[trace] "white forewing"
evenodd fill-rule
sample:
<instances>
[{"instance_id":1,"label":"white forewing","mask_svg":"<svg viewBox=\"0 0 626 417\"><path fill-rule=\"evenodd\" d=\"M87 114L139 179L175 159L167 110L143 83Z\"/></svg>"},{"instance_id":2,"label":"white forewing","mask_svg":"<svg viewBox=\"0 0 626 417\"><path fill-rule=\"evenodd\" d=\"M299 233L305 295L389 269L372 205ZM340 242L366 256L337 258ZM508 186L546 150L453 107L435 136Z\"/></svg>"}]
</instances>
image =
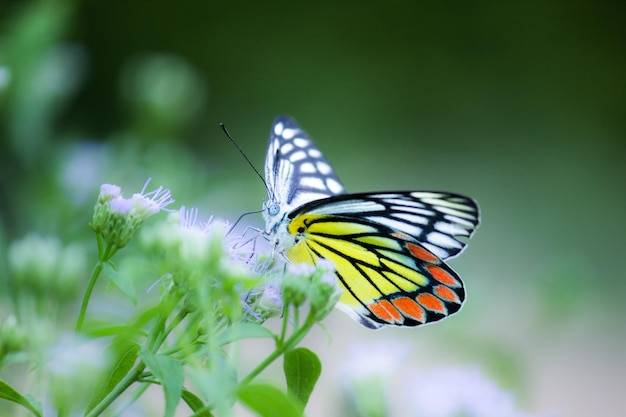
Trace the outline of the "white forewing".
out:
<instances>
[{"instance_id":1,"label":"white forewing","mask_svg":"<svg viewBox=\"0 0 626 417\"><path fill-rule=\"evenodd\" d=\"M265 166L265 179L267 184L270 203L278 204L281 213L288 212L306 203L316 200L345 193L345 189L327 161L316 147L305 131L301 129L293 119L287 116L279 116L274 121L269 140Z\"/></svg>"}]
</instances>

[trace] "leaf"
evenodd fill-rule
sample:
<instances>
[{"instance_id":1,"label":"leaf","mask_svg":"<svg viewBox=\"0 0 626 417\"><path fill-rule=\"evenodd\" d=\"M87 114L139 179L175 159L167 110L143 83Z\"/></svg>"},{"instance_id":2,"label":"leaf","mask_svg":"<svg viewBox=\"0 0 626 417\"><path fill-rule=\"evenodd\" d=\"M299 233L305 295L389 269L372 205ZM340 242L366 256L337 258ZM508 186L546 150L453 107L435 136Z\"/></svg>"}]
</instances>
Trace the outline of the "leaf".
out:
<instances>
[{"instance_id":1,"label":"leaf","mask_svg":"<svg viewBox=\"0 0 626 417\"><path fill-rule=\"evenodd\" d=\"M242 403L262 417L303 417L301 406L295 400L289 397L278 389L270 385L264 384L256 383L254 384L248 384L238 388L237 392L237 396Z\"/></svg>"},{"instance_id":2,"label":"leaf","mask_svg":"<svg viewBox=\"0 0 626 417\"><path fill-rule=\"evenodd\" d=\"M143 349L139 354L142 359L155 376L160 380L164 390L165 398L165 408L164 417L173 417L177 406L183 393L183 386L184 378L183 367L181 362L169 356L158 354L156 355Z\"/></svg>"},{"instance_id":3,"label":"leaf","mask_svg":"<svg viewBox=\"0 0 626 417\"><path fill-rule=\"evenodd\" d=\"M8 400L23 406L37 416L42 417L41 406L33 400L28 398L20 393L9 384L3 380L0 379L0 398Z\"/></svg>"},{"instance_id":4,"label":"leaf","mask_svg":"<svg viewBox=\"0 0 626 417\"><path fill-rule=\"evenodd\" d=\"M105 348L105 355L109 355L117 358L104 378L100 387L94 390L94 394L90 400L86 410L88 412L92 410L103 398L107 396L128 373L132 368L136 361L139 349L139 345L134 342L115 340Z\"/></svg>"},{"instance_id":5,"label":"leaf","mask_svg":"<svg viewBox=\"0 0 626 417\"><path fill-rule=\"evenodd\" d=\"M103 268L103 274L109 281L112 284L121 291L123 295L130 299L135 306L137 305L137 298L132 281L127 274L120 274L110 262L106 262Z\"/></svg>"},{"instance_id":6,"label":"leaf","mask_svg":"<svg viewBox=\"0 0 626 417\"><path fill-rule=\"evenodd\" d=\"M270 330L260 324L248 322L239 322L234 324L220 333L217 339L217 345L222 346L241 339L252 338L270 338L274 336Z\"/></svg>"},{"instance_id":7,"label":"leaf","mask_svg":"<svg viewBox=\"0 0 626 417\"><path fill-rule=\"evenodd\" d=\"M298 348L287 352L284 355L283 367L287 383L288 393L301 401L302 405L306 405L317 381L321 373L321 362L315 353L306 348Z\"/></svg>"},{"instance_id":8,"label":"leaf","mask_svg":"<svg viewBox=\"0 0 626 417\"><path fill-rule=\"evenodd\" d=\"M209 410L201 399L193 393L184 388L183 387L182 398L189 407L194 413L192 417L213 417L213 414Z\"/></svg>"}]
</instances>

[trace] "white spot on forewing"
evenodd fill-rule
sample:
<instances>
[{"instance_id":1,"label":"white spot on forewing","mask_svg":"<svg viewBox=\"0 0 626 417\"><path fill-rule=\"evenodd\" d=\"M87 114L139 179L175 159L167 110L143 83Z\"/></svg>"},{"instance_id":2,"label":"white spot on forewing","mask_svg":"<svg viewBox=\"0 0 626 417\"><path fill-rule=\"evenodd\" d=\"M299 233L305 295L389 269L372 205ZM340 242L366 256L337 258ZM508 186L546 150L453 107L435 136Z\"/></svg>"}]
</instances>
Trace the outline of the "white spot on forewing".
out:
<instances>
[{"instance_id":1,"label":"white spot on forewing","mask_svg":"<svg viewBox=\"0 0 626 417\"><path fill-rule=\"evenodd\" d=\"M321 206L312 211L312 213L319 214L341 214L362 213L370 211L379 211L385 208L381 205L374 202L356 200L358 201L350 202L333 203Z\"/></svg>"},{"instance_id":2,"label":"white spot on forewing","mask_svg":"<svg viewBox=\"0 0 626 417\"><path fill-rule=\"evenodd\" d=\"M292 139L294 135L298 132L298 130L290 128L287 128L282 131L282 137L287 140L288 140Z\"/></svg>"},{"instance_id":3,"label":"white spot on forewing","mask_svg":"<svg viewBox=\"0 0 626 417\"><path fill-rule=\"evenodd\" d=\"M321 152L318 150L314 148L312 148L308 150L308 152L309 156L313 158L318 158L322 156Z\"/></svg>"},{"instance_id":4,"label":"white spot on forewing","mask_svg":"<svg viewBox=\"0 0 626 417\"><path fill-rule=\"evenodd\" d=\"M282 154L287 154L291 152L294 148L294 146L290 143L285 143L280 149Z\"/></svg>"},{"instance_id":5,"label":"white spot on forewing","mask_svg":"<svg viewBox=\"0 0 626 417\"><path fill-rule=\"evenodd\" d=\"M405 206L418 207L422 208L426 206L418 202L411 200L407 199L391 198L385 198L385 201L389 204L395 204Z\"/></svg>"},{"instance_id":6,"label":"white spot on forewing","mask_svg":"<svg viewBox=\"0 0 626 417\"><path fill-rule=\"evenodd\" d=\"M445 234L438 232L432 232L427 235L427 241L435 245L445 248L461 248L464 246L460 242L453 238Z\"/></svg>"},{"instance_id":7,"label":"white spot on forewing","mask_svg":"<svg viewBox=\"0 0 626 417\"><path fill-rule=\"evenodd\" d=\"M329 196L327 192L314 192L308 190L304 191L299 191L290 202L294 207L298 207L306 203L317 200L325 198Z\"/></svg>"},{"instance_id":8,"label":"white spot on forewing","mask_svg":"<svg viewBox=\"0 0 626 417\"><path fill-rule=\"evenodd\" d=\"M320 177L308 176L304 176L299 179L300 186L307 187L321 190L325 190L326 188L325 184L324 183Z\"/></svg>"},{"instance_id":9,"label":"white spot on forewing","mask_svg":"<svg viewBox=\"0 0 626 417\"><path fill-rule=\"evenodd\" d=\"M420 199L431 199L433 198L438 199L445 196L443 195L445 194L430 192L412 192L411 195L412 197Z\"/></svg>"},{"instance_id":10,"label":"white spot on forewing","mask_svg":"<svg viewBox=\"0 0 626 417\"><path fill-rule=\"evenodd\" d=\"M417 236L422 233L422 228L397 220L392 219L387 217L377 216L368 216L367 219L376 223L386 226L395 231L400 231L413 236Z\"/></svg>"},{"instance_id":11,"label":"white spot on forewing","mask_svg":"<svg viewBox=\"0 0 626 417\"><path fill-rule=\"evenodd\" d=\"M419 224L426 225L429 223L429 219L419 216L411 214L394 212L390 214L395 218L399 218L411 223L415 223Z\"/></svg>"},{"instance_id":12,"label":"white spot on forewing","mask_svg":"<svg viewBox=\"0 0 626 417\"><path fill-rule=\"evenodd\" d=\"M451 235L461 235L466 236L469 234L468 230L456 224L439 221L435 223L434 228L439 231L446 234Z\"/></svg>"},{"instance_id":13,"label":"white spot on forewing","mask_svg":"<svg viewBox=\"0 0 626 417\"><path fill-rule=\"evenodd\" d=\"M379 198L384 199L388 201L393 201L394 198L398 198L402 196L398 194L384 193L382 194L372 194L371 197L375 198ZM398 201L405 201L403 200L399 199Z\"/></svg>"},{"instance_id":14,"label":"white spot on forewing","mask_svg":"<svg viewBox=\"0 0 626 417\"><path fill-rule=\"evenodd\" d=\"M465 212L472 212L474 211L473 207L469 206L465 204L452 201L443 199L432 199L428 198L422 200L425 202L431 204L437 208L441 207L445 207L450 209L454 209Z\"/></svg>"},{"instance_id":15,"label":"white spot on forewing","mask_svg":"<svg viewBox=\"0 0 626 417\"><path fill-rule=\"evenodd\" d=\"M443 216L445 217L444 218L450 222L458 224L467 226L468 227L474 227L474 223L456 216L448 214L447 214Z\"/></svg>"},{"instance_id":16,"label":"white spot on forewing","mask_svg":"<svg viewBox=\"0 0 626 417\"><path fill-rule=\"evenodd\" d=\"M445 214L449 214L460 217L468 219L474 220L477 218L474 214L461 211L457 210L457 209L439 206L435 206L434 208L438 211Z\"/></svg>"},{"instance_id":17,"label":"white spot on forewing","mask_svg":"<svg viewBox=\"0 0 626 417\"><path fill-rule=\"evenodd\" d=\"M306 139L302 138L295 138L293 141L296 146L302 148L303 148L309 145L310 141Z\"/></svg>"},{"instance_id":18,"label":"white spot on forewing","mask_svg":"<svg viewBox=\"0 0 626 417\"><path fill-rule=\"evenodd\" d=\"M308 162L304 162L300 167L300 172L303 173L313 173L317 172L315 167L312 163Z\"/></svg>"},{"instance_id":19,"label":"white spot on forewing","mask_svg":"<svg viewBox=\"0 0 626 417\"><path fill-rule=\"evenodd\" d=\"M425 209L415 207L401 206L393 205L395 206L390 206L390 209L395 211L395 210L403 212L409 212L419 214L424 216L431 217L435 215L435 212Z\"/></svg>"},{"instance_id":20,"label":"white spot on forewing","mask_svg":"<svg viewBox=\"0 0 626 417\"><path fill-rule=\"evenodd\" d=\"M330 166L330 165L325 162L321 161L316 162L316 166L320 173L326 175L330 174L332 170Z\"/></svg>"},{"instance_id":21,"label":"white spot on forewing","mask_svg":"<svg viewBox=\"0 0 626 417\"><path fill-rule=\"evenodd\" d=\"M284 126L282 122L278 122L274 127L274 134L278 136L280 136L281 135L284 128Z\"/></svg>"},{"instance_id":22,"label":"white spot on forewing","mask_svg":"<svg viewBox=\"0 0 626 417\"><path fill-rule=\"evenodd\" d=\"M289 160L292 162L296 162L298 161L306 158L306 153L303 151L297 151L295 152L289 156Z\"/></svg>"},{"instance_id":23,"label":"white spot on forewing","mask_svg":"<svg viewBox=\"0 0 626 417\"><path fill-rule=\"evenodd\" d=\"M327 178L326 181L326 185L327 187L331 192L335 194L339 194L344 192L344 188L343 187L339 182L332 178Z\"/></svg>"}]
</instances>

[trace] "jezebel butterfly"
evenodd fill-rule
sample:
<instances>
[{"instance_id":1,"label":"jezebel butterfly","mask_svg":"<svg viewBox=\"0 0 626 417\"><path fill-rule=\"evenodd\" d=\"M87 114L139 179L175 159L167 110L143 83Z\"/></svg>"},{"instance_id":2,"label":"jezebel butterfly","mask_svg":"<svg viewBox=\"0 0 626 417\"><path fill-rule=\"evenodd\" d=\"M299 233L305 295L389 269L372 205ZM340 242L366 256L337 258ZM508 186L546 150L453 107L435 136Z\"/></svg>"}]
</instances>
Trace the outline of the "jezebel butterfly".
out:
<instances>
[{"instance_id":1,"label":"jezebel butterfly","mask_svg":"<svg viewBox=\"0 0 626 417\"><path fill-rule=\"evenodd\" d=\"M400 191L348 194L332 168L307 134L289 116L279 116L274 121L270 135L265 165L265 177L269 198L263 203L263 214L266 224L265 233L276 250L291 261L315 264L321 257L333 262L340 285L344 292L337 306L363 325L374 330L386 325L416 326L440 320L459 311L465 298L463 280L443 261L461 253L466 245L456 237L470 237L479 223L479 207L473 199L453 193L432 191Z\"/></svg>"}]
</instances>

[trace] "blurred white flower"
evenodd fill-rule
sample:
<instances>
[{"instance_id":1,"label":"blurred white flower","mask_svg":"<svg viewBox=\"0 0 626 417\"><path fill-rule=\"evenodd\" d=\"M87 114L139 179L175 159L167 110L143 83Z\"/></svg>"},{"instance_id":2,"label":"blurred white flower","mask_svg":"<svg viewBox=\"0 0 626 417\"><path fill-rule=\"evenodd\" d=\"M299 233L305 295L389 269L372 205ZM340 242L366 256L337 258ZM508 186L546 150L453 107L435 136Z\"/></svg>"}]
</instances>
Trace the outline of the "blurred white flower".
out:
<instances>
[{"instance_id":1,"label":"blurred white flower","mask_svg":"<svg viewBox=\"0 0 626 417\"><path fill-rule=\"evenodd\" d=\"M455 417L459 416L474 417L530 417L531 415L517 409L512 393L503 390L494 382L485 376L477 367L446 367L417 374L415 381L403 384L408 390L406 394L412 406L412 415L416 417Z\"/></svg>"},{"instance_id":2,"label":"blurred white flower","mask_svg":"<svg viewBox=\"0 0 626 417\"><path fill-rule=\"evenodd\" d=\"M78 337L74 334L63 334L57 343L47 350L47 362L45 368L48 386L47 391L56 407L68 410L79 409L84 407L98 385L102 383L103 374L111 364L111 358L106 353L105 346L102 339L92 340Z\"/></svg>"},{"instance_id":3,"label":"blurred white flower","mask_svg":"<svg viewBox=\"0 0 626 417\"><path fill-rule=\"evenodd\" d=\"M347 356L347 359L341 368L340 375L345 379L357 379L365 377L376 376L380 377L395 374L400 369L407 359L409 351L407 346L390 340L382 340L371 343L361 343L351 347Z\"/></svg>"},{"instance_id":4,"label":"blurred white flower","mask_svg":"<svg viewBox=\"0 0 626 417\"><path fill-rule=\"evenodd\" d=\"M408 350L406 346L389 340L381 340L373 343L364 343L353 346L349 352L347 361L340 369L340 375L343 380L342 384L349 406L357 416L380 417L391 415L391 409L394 403L388 400L393 389L389 385L397 378L408 355Z\"/></svg>"}]
</instances>

